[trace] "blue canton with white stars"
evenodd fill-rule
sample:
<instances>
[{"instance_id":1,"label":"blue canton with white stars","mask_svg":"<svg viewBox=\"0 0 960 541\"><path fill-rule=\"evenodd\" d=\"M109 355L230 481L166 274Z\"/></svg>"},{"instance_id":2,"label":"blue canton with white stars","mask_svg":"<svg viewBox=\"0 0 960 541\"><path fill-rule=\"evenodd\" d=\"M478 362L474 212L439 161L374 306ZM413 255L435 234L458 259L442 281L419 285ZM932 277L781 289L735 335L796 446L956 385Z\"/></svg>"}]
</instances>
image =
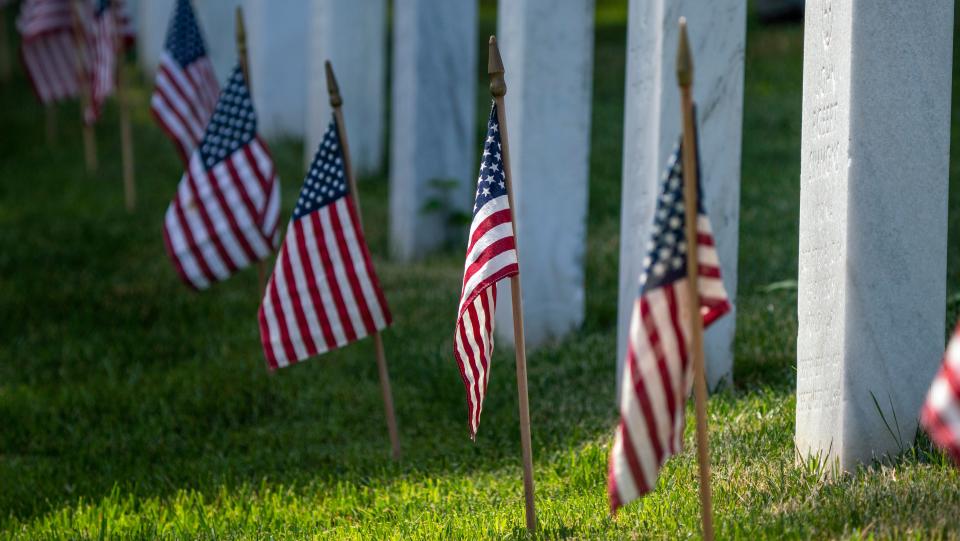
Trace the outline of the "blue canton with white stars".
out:
<instances>
[{"instance_id":1,"label":"blue canton with white stars","mask_svg":"<svg viewBox=\"0 0 960 541\"><path fill-rule=\"evenodd\" d=\"M488 128L482 156L474 209L475 215L488 201L507 194L505 177L503 169L501 142L496 103L494 101L488 122Z\"/></svg>"},{"instance_id":2,"label":"blue canton with white stars","mask_svg":"<svg viewBox=\"0 0 960 541\"><path fill-rule=\"evenodd\" d=\"M257 122L250 94L241 68L237 65L220 95L215 109L207 128L199 149L204 166L209 169L254 139L256 134Z\"/></svg>"},{"instance_id":3,"label":"blue canton with white stars","mask_svg":"<svg viewBox=\"0 0 960 541\"><path fill-rule=\"evenodd\" d=\"M332 119L309 169L294 210L293 219L298 219L315 211L347 195L349 192L336 120Z\"/></svg>"},{"instance_id":4,"label":"blue canton with white stars","mask_svg":"<svg viewBox=\"0 0 960 541\"><path fill-rule=\"evenodd\" d=\"M167 32L165 43L165 48L180 66L185 67L202 57L206 56L204 42L193 10L189 0L177 0L174 15Z\"/></svg>"},{"instance_id":5,"label":"blue canton with white stars","mask_svg":"<svg viewBox=\"0 0 960 541\"><path fill-rule=\"evenodd\" d=\"M647 245L647 256L643 262L644 271L641 277L641 294L685 278L687 271L686 259L687 247L685 229L685 210L683 188L682 151L678 144L668 161L667 170L662 177L662 185L656 208L652 238ZM703 210L698 200L701 214Z\"/></svg>"}]
</instances>

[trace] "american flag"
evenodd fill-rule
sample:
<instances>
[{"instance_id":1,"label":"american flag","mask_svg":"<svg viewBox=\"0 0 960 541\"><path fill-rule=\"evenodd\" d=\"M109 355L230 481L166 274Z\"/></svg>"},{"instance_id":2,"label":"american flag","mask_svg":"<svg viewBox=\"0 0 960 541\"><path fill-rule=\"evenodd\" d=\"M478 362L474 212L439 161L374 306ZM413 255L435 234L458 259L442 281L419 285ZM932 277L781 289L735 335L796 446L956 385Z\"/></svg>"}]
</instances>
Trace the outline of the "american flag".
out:
<instances>
[{"instance_id":1,"label":"american flag","mask_svg":"<svg viewBox=\"0 0 960 541\"><path fill-rule=\"evenodd\" d=\"M114 91L116 83L116 77L118 61L118 17L110 0L95 0L87 41L89 46L91 93L89 104L84 114L85 121L89 124L93 124L100 116L104 102Z\"/></svg>"},{"instance_id":2,"label":"american flag","mask_svg":"<svg viewBox=\"0 0 960 541\"><path fill-rule=\"evenodd\" d=\"M496 285L499 280L518 274L518 266L511 212L501 153L501 143L495 102L490 114L480 170L464 268L464 274L454 339L454 352L466 390L468 413L468 427L471 438L475 438L478 427L489 375L489 367L493 349L493 333L496 302Z\"/></svg>"},{"instance_id":3,"label":"american flag","mask_svg":"<svg viewBox=\"0 0 960 541\"><path fill-rule=\"evenodd\" d=\"M960 324L958 324L945 352L941 368L931 386L921 412L921 423L935 444L946 450L956 464L960 467Z\"/></svg>"},{"instance_id":4,"label":"american flag","mask_svg":"<svg viewBox=\"0 0 960 541\"><path fill-rule=\"evenodd\" d=\"M168 28L164 47L156 75L155 89L151 99L151 111L159 124L173 141L183 160L188 161L195 147L203 136L205 127L216 105L219 87L212 64L207 55L202 35L190 0L177 0Z\"/></svg>"},{"instance_id":5,"label":"american flag","mask_svg":"<svg viewBox=\"0 0 960 541\"><path fill-rule=\"evenodd\" d=\"M200 145L193 153L173 199L166 211L163 228L166 249L178 273L184 282L195 289L204 289L256 261L265 259L271 254L278 240L277 228L280 203L279 184L268 149L257 135L257 122L249 90L240 66L234 70L220 97Z\"/></svg>"},{"instance_id":6,"label":"american flag","mask_svg":"<svg viewBox=\"0 0 960 541\"><path fill-rule=\"evenodd\" d=\"M308 171L258 313L261 339L266 358L271 369L287 366L360 339L388 327L393 319L373 267L345 169L343 152L335 118L331 122Z\"/></svg>"},{"instance_id":7,"label":"american flag","mask_svg":"<svg viewBox=\"0 0 960 541\"><path fill-rule=\"evenodd\" d=\"M613 511L653 489L663 462L681 450L685 420L685 404L693 383L693 370L689 354L690 320L688 308L687 253L681 150L678 146L669 160L656 208L653 235L648 245L638 297L634 306L629 334L629 342L621 389L620 420L609 460L608 489L611 507ZM697 255L699 267L698 287L703 325L707 326L730 309L720 270L709 221L701 202L697 200Z\"/></svg>"},{"instance_id":8,"label":"american flag","mask_svg":"<svg viewBox=\"0 0 960 541\"><path fill-rule=\"evenodd\" d=\"M17 25L21 38L21 57L35 93L41 103L46 104L71 98L79 95L79 72L78 67L81 57L80 53L77 49L77 38L75 29L73 7L70 0L25 0L22 5Z\"/></svg>"}]
</instances>

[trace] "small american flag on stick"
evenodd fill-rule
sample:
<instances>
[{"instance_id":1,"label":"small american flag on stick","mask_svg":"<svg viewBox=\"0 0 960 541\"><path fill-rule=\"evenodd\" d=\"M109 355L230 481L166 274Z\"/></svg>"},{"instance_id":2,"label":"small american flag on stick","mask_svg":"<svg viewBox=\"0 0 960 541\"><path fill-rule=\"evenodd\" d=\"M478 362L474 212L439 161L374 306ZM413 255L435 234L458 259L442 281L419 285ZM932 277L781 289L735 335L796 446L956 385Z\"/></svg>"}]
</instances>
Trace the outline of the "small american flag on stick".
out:
<instances>
[{"instance_id":1,"label":"small american flag on stick","mask_svg":"<svg viewBox=\"0 0 960 541\"><path fill-rule=\"evenodd\" d=\"M270 368L284 367L355 341L384 329L391 324L392 317L371 260L345 169L345 160L335 117L331 122L307 174L258 313L262 345Z\"/></svg>"},{"instance_id":2,"label":"small american flag on stick","mask_svg":"<svg viewBox=\"0 0 960 541\"><path fill-rule=\"evenodd\" d=\"M475 438L478 427L489 375L489 369L493 348L494 315L496 308L496 283L502 279L516 275L519 271L511 212L502 158L502 150L496 103L491 109L479 176L465 263L463 280L454 339L454 352L466 390L469 434Z\"/></svg>"},{"instance_id":3,"label":"small american flag on stick","mask_svg":"<svg viewBox=\"0 0 960 541\"><path fill-rule=\"evenodd\" d=\"M921 423L933 442L945 450L956 464L960 467L960 324L958 324L945 352L941 368L934 379L921 412Z\"/></svg>"},{"instance_id":4,"label":"small american flag on stick","mask_svg":"<svg viewBox=\"0 0 960 541\"><path fill-rule=\"evenodd\" d=\"M21 36L21 54L23 62L35 93L41 103L47 104L79 96L78 57L73 8L70 0L24 0L16 26Z\"/></svg>"},{"instance_id":5,"label":"small american flag on stick","mask_svg":"<svg viewBox=\"0 0 960 541\"><path fill-rule=\"evenodd\" d=\"M164 234L167 251L182 280L193 288L204 289L254 262L267 258L276 246L280 199L279 184L268 149L256 133L257 121L248 87L239 65L234 70L220 98L200 145L193 153L164 219Z\"/></svg>"},{"instance_id":6,"label":"small american flag on stick","mask_svg":"<svg viewBox=\"0 0 960 541\"><path fill-rule=\"evenodd\" d=\"M687 307L690 299L687 272L688 245L685 231L686 209L691 207L684 202L681 151L679 146L669 160L656 209L653 237L648 245L639 292L632 315L628 348L621 388L620 420L609 460L608 489L611 507L613 511L653 489L663 463L681 450L685 421L685 405L693 383L693 368L690 360L691 320ZM719 263L708 218L702 204L697 200L697 234L698 286L703 324L707 326L728 311L730 306L721 278Z\"/></svg>"},{"instance_id":7,"label":"small american flag on stick","mask_svg":"<svg viewBox=\"0 0 960 541\"><path fill-rule=\"evenodd\" d=\"M188 161L194 148L203 136L205 127L216 104L219 88L212 64L207 55L203 37L190 0L177 0L168 28L164 47L156 75L154 92L151 98L151 110L157 121L174 143L183 160Z\"/></svg>"},{"instance_id":8,"label":"small american flag on stick","mask_svg":"<svg viewBox=\"0 0 960 541\"><path fill-rule=\"evenodd\" d=\"M120 53L117 49L120 44L118 37L120 31L118 17L113 8L111 0L96 0L88 30L91 88L91 100L84 114L84 120L89 124L95 123L100 116L103 105L108 97L113 94L116 84L117 67Z\"/></svg>"}]
</instances>

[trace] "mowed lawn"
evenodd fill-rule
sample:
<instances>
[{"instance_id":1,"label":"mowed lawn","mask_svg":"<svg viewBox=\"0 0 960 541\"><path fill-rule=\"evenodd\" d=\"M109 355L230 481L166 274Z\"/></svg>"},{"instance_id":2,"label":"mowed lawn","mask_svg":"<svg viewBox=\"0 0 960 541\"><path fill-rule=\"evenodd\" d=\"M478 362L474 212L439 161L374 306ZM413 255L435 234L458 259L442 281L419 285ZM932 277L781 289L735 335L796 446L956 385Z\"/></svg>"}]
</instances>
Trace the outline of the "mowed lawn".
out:
<instances>
[{"instance_id":1,"label":"mowed lawn","mask_svg":"<svg viewBox=\"0 0 960 541\"><path fill-rule=\"evenodd\" d=\"M272 374L265 369L256 326L257 272L251 269L199 295L181 285L163 251L160 219L182 171L174 151L147 113L149 84L139 82L134 95L139 206L135 215L123 211L116 110L111 105L97 131L102 169L94 177L84 174L76 105L59 108L59 139L46 145L43 115L20 72L12 84L0 86L0 449L0 537L14 539L184 538L525 539L513 353L504 347L496 352L478 441L467 437L465 399L450 347L464 254L459 244L418 264L402 265L387 258L387 184L385 175L362 180L361 193L374 259L395 315L396 325L384 334L404 452L403 461L391 463L372 344L369 340ZM717 532L723 538L959 537L960 476L925 439L891 461L828 480L816 466L795 464L793 448L796 311L796 270L799 182L802 26L761 27L751 17L747 48L736 384L709 401ZM581 331L528 357L540 538L697 538L700 530L692 423L685 453L667 463L656 492L609 518L606 494L607 456L616 418L614 383L626 2L601 2L597 22L587 270L587 319ZM285 215L289 215L302 177L302 151L294 141L271 145L282 177ZM950 249L949 297L960 291L960 250ZM477 142L489 104L484 73L477 99ZM480 40L494 29L495 14L484 4ZM951 215L951 239L957 239L959 212ZM956 159L950 171L955 189L959 177ZM957 189L951 190L952 209L960 208ZM954 299L944 329L957 317Z\"/></svg>"}]
</instances>

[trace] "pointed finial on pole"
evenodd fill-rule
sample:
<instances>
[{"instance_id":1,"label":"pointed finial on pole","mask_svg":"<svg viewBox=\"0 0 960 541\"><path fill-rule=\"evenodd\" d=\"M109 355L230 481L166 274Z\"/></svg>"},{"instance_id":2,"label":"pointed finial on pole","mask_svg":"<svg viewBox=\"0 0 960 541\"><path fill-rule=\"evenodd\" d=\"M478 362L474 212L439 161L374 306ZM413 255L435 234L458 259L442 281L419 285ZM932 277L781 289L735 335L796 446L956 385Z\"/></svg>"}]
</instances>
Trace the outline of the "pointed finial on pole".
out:
<instances>
[{"instance_id":1,"label":"pointed finial on pole","mask_svg":"<svg viewBox=\"0 0 960 541\"><path fill-rule=\"evenodd\" d=\"M251 87L247 47L245 26L242 6L237 6L235 12L235 28L236 34L237 52L241 68L248 87Z\"/></svg>"},{"instance_id":2,"label":"pointed finial on pole","mask_svg":"<svg viewBox=\"0 0 960 541\"><path fill-rule=\"evenodd\" d=\"M490 92L495 97L501 97L505 95L507 90L506 84L504 78L504 68L495 35L491 35L489 39L488 66L488 73L490 76Z\"/></svg>"},{"instance_id":3,"label":"pointed finial on pole","mask_svg":"<svg viewBox=\"0 0 960 541\"><path fill-rule=\"evenodd\" d=\"M693 64L687 32L687 22L685 17L680 17L679 22L679 41L677 53L677 77L679 86L684 87L688 87L692 85L693 79Z\"/></svg>"},{"instance_id":4,"label":"pointed finial on pole","mask_svg":"<svg viewBox=\"0 0 960 541\"><path fill-rule=\"evenodd\" d=\"M343 101L340 92L338 84L330 60L325 60L325 67L326 79L331 107L336 108L340 107Z\"/></svg>"}]
</instances>

